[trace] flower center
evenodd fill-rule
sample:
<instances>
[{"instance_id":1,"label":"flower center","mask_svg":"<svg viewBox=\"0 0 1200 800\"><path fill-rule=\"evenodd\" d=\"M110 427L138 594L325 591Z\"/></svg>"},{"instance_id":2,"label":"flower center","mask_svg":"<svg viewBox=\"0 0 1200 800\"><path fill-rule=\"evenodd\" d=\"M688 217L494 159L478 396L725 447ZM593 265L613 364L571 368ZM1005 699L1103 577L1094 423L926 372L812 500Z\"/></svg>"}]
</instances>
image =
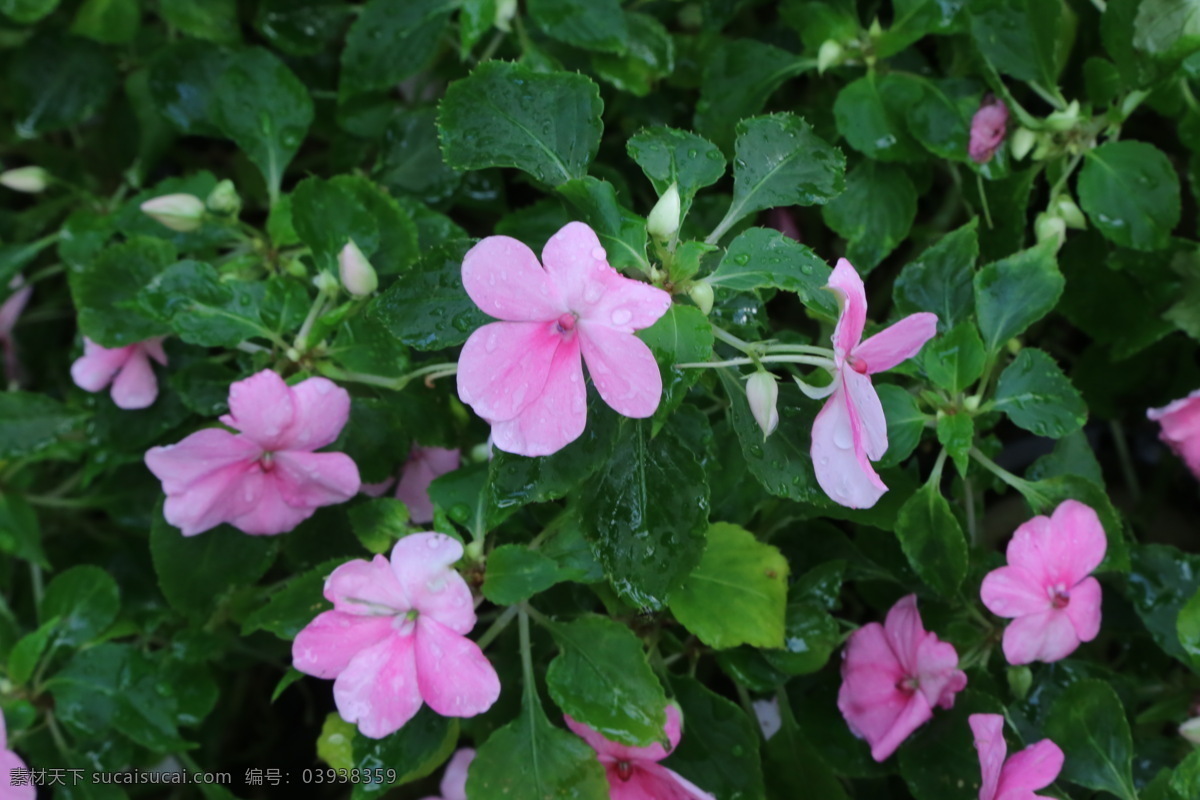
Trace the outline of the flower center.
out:
<instances>
[{"instance_id":1,"label":"flower center","mask_svg":"<svg viewBox=\"0 0 1200 800\"><path fill-rule=\"evenodd\" d=\"M868 365L862 358L852 355L847 357L846 362L854 372L861 374L866 374L868 370Z\"/></svg>"},{"instance_id":2,"label":"flower center","mask_svg":"<svg viewBox=\"0 0 1200 800\"><path fill-rule=\"evenodd\" d=\"M919 679L915 676L906 676L896 683L896 689L906 696L911 696L920 687Z\"/></svg>"},{"instance_id":3,"label":"flower center","mask_svg":"<svg viewBox=\"0 0 1200 800\"><path fill-rule=\"evenodd\" d=\"M627 781L631 778L633 770L631 762L625 760L617 761L616 767L617 773L622 781Z\"/></svg>"},{"instance_id":4,"label":"flower center","mask_svg":"<svg viewBox=\"0 0 1200 800\"><path fill-rule=\"evenodd\" d=\"M260 457L259 462L260 467L264 473L270 473L275 469L274 452L264 452L264 454Z\"/></svg>"},{"instance_id":5,"label":"flower center","mask_svg":"<svg viewBox=\"0 0 1200 800\"><path fill-rule=\"evenodd\" d=\"M558 319L556 325L558 333L569 333L575 328L578 317L574 312L564 312Z\"/></svg>"},{"instance_id":6,"label":"flower center","mask_svg":"<svg viewBox=\"0 0 1200 800\"><path fill-rule=\"evenodd\" d=\"M1052 587L1049 587L1047 591L1053 608L1058 609L1066 608L1070 601L1070 592L1061 582Z\"/></svg>"}]
</instances>

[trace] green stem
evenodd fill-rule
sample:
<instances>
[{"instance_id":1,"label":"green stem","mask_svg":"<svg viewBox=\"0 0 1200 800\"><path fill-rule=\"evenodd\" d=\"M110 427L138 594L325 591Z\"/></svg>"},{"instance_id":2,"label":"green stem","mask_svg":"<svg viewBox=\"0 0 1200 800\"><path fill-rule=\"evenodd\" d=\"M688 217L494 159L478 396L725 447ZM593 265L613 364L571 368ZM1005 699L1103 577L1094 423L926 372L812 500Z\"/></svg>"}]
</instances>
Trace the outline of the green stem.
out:
<instances>
[{"instance_id":1,"label":"green stem","mask_svg":"<svg viewBox=\"0 0 1200 800\"><path fill-rule=\"evenodd\" d=\"M324 310L328 293L321 287L294 341L294 348L301 354L306 353L308 345L307 337L317 319Z\"/></svg>"},{"instance_id":2,"label":"green stem","mask_svg":"<svg viewBox=\"0 0 1200 800\"><path fill-rule=\"evenodd\" d=\"M726 331L718 325L710 323L713 331L714 337L724 342L745 353L749 354L757 352L752 344L741 339Z\"/></svg>"},{"instance_id":3,"label":"green stem","mask_svg":"<svg viewBox=\"0 0 1200 800\"><path fill-rule=\"evenodd\" d=\"M1081 153L1074 156L1058 179L1055 183L1050 192L1049 197L1052 203L1063 189L1070 177L1078 166L1084 155Z\"/></svg>"},{"instance_id":4,"label":"green stem","mask_svg":"<svg viewBox=\"0 0 1200 800\"><path fill-rule=\"evenodd\" d=\"M523 695L525 702L531 706L530 711L532 716L532 706L538 703L532 660L529 624L529 617L524 607L518 612L518 626L523 678L525 683Z\"/></svg>"},{"instance_id":5,"label":"green stem","mask_svg":"<svg viewBox=\"0 0 1200 800\"><path fill-rule=\"evenodd\" d=\"M975 508L973 486L969 477L963 477L966 516L969 540L974 547L980 545L978 525L975 512Z\"/></svg>"},{"instance_id":6,"label":"green stem","mask_svg":"<svg viewBox=\"0 0 1200 800\"><path fill-rule=\"evenodd\" d=\"M1139 502L1141 493L1140 484L1132 460L1123 427L1118 419L1110 420L1110 428L1118 454L1119 461L1125 481L1130 492L1131 497L1135 505Z\"/></svg>"},{"instance_id":7,"label":"green stem","mask_svg":"<svg viewBox=\"0 0 1200 800\"><path fill-rule=\"evenodd\" d=\"M481 650L486 649L507 627L520 611L520 607L515 605L507 608L478 639L476 643Z\"/></svg>"},{"instance_id":8,"label":"green stem","mask_svg":"<svg viewBox=\"0 0 1200 800\"><path fill-rule=\"evenodd\" d=\"M766 353L803 353L821 356L830 360L834 359L834 351L830 348L808 345L768 344L766 347Z\"/></svg>"},{"instance_id":9,"label":"green stem","mask_svg":"<svg viewBox=\"0 0 1200 800\"><path fill-rule=\"evenodd\" d=\"M391 378L344 370L326 361L318 365L317 369L322 375L337 380L354 382L381 387L397 391L403 390L411 381L419 377L425 377L427 382L457 373L457 364L448 362L436 364L421 368L402 376Z\"/></svg>"},{"instance_id":10,"label":"green stem","mask_svg":"<svg viewBox=\"0 0 1200 800\"><path fill-rule=\"evenodd\" d=\"M989 471L998 477L1006 484L1024 494L1030 489L1031 484L1001 467L976 448L972 447L968 454Z\"/></svg>"},{"instance_id":11,"label":"green stem","mask_svg":"<svg viewBox=\"0 0 1200 800\"><path fill-rule=\"evenodd\" d=\"M803 364L823 368L832 372L837 370L836 364L832 359L801 355L767 355L756 358L739 358L715 362L693 362L676 364L675 366L681 368L710 368L747 365L754 365L760 363L788 363Z\"/></svg>"}]
</instances>

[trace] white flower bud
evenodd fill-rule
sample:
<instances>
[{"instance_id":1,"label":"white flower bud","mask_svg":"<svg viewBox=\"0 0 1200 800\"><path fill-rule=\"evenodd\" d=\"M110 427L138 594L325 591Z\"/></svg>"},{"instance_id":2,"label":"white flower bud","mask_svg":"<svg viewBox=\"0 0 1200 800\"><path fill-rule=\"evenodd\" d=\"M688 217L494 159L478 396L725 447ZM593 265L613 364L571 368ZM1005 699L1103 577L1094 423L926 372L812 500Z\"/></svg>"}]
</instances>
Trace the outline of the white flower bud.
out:
<instances>
[{"instance_id":1,"label":"white flower bud","mask_svg":"<svg viewBox=\"0 0 1200 800\"><path fill-rule=\"evenodd\" d=\"M1073 100L1064 110L1053 112L1046 117L1045 122L1047 126L1052 130L1061 132L1069 130L1073 128L1078 124L1080 117L1080 106L1077 100Z\"/></svg>"},{"instance_id":2,"label":"white flower bud","mask_svg":"<svg viewBox=\"0 0 1200 800\"><path fill-rule=\"evenodd\" d=\"M50 175L43 168L36 166L27 166L6 171L0 174L0 184L15 191L34 194L44 191L50 180Z\"/></svg>"},{"instance_id":3,"label":"white flower bud","mask_svg":"<svg viewBox=\"0 0 1200 800\"><path fill-rule=\"evenodd\" d=\"M703 280L692 284L688 291L688 295L702 312L707 315L711 312L714 301L714 290L709 282Z\"/></svg>"},{"instance_id":4,"label":"white flower bud","mask_svg":"<svg viewBox=\"0 0 1200 800\"><path fill-rule=\"evenodd\" d=\"M161 224L175 231L184 232L194 231L201 226L206 211L204 201L193 195L180 193L161 196L141 203L140 209L149 216Z\"/></svg>"},{"instance_id":5,"label":"white flower bud","mask_svg":"<svg viewBox=\"0 0 1200 800\"><path fill-rule=\"evenodd\" d=\"M496 28L507 33L511 31L511 22L517 13L518 0L497 0L495 8L494 24Z\"/></svg>"},{"instance_id":6,"label":"white flower bud","mask_svg":"<svg viewBox=\"0 0 1200 800\"><path fill-rule=\"evenodd\" d=\"M330 272L322 271L312 278L313 285L320 291L331 294L337 291L339 285L337 280Z\"/></svg>"},{"instance_id":7,"label":"white flower bud","mask_svg":"<svg viewBox=\"0 0 1200 800\"><path fill-rule=\"evenodd\" d=\"M1067 239L1067 223L1063 221L1063 218L1044 210L1033 223L1033 230L1039 242L1043 242L1049 239L1054 239L1060 248Z\"/></svg>"},{"instance_id":8,"label":"white flower bud","mask_svg":"<svg viewBox=\"0 0 1200 800\"><path fill-rule=\"evenodd\" d=\"M1068 194L1060 194L1053 207L1055 214L1062 218L1067 227L1081 230L1086 229L1087 223L1084 214L1074 200Z\"/></svg>"},{"instance_id":9,"label":"white flower bud","mask_svg":"<svg viewBox=\"0 0 1200 800\"><path fill-rule=\"evenodd\" d=\"M764 371L757 371L748 378L746 390L751 412L764 434L764 441L777 428L779 421L779 416L777 408L778 386L776 379L772 374Z\"/></svg>"},{"instance_id":10,"label":"white flower bud","mask_svg":"<svg viewBox=\"0 0 1200 800\"><path fill-rule=\"evenodd\" d=\"M837 65L841 63L844 52L843 46L835 40L830 39L822 43L818 51L818 73L823 74L829 67Z\"/></svg>"},{"instance_id":11,"label":"white flower bud","mask_svg":"<svg viewBox=\"0 0 1200 800\"><path fill-rule=\"evenodd\" d=\"M375 270L356 244L351 240L343 247L338 257L340 282L350 294L356 297L366 297L375 291L378 286L378 279Z\"/></svg>"},{"instance_id":12,"label":"white flower bud","mask_svg":"<svg viewBox=\"0 0 1200 800\"><path fill-rule=\"evenodd\" d=\"M219 182L208 196L206 202L207 208L214 213L226 216L235 216L240 212L242 205L241 200L232 181L226 179Z\"/></svg>"},{"instance_id":13,"label":"white flower bud","mask_svg":"<svg viewBox=\"0 0 1200 800\"><path fill-rule=\"evenodd\" d=\"M677 186L673 182L670 187L663 193L656 204L647 217L647 230L650 235L662 241L671 238L677 231L680 223L681 201Z\"/></svg>"},{"instance_id":14,"label":"white flower bud","mask_svg":"<svg viewBox=\"0 0 1200 800\"><path fill-rule=\"evenodd\" d=\"M1020 127L1010 136L1009 144L1014 160L1019 161L1025 158L1033 148L1037 141L1037 135L1032 131L1024 127Z\"/></svg>"},{"instance_id":15,"label":"white flower bud","mask_svg":"<svg viewBox=\"0 0 1200 800\"><path fill-rule=\"evenodd\" d=\"M1188 741L1194 744L1200 745L1200 717L1194 717L1181 724L1178 730L1180 735Z\"/></svg>"}]
</instances>

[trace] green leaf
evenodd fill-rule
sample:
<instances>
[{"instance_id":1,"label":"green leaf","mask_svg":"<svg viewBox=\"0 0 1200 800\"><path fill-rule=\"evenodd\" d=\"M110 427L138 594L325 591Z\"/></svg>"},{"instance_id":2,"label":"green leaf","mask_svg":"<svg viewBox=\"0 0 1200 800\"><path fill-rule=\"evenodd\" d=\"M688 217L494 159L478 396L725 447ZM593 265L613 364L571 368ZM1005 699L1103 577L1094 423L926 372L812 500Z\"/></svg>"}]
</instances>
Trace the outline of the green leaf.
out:
<instances>
[{"instance_id":1,"label":"green leaf","mask_svg":"<svg viewBox=\"0 0 1200 800\"><path fill-rule=\"evenodd\" d=\"M528 0L528 13L536 25L547 35L556 40L587 50L615 53L625 52L629 31L618 0Z\"/></svg>"},{"instance_id":2,"label":"green leaf","mask_svg":"<svg viewBox=\"0 0 1200 800\"><path fill-rule=\"evenodd\" d=\"M403 110L393 117L386 130L375 175L378 181L394 193L411 195L427 203L435 204L447 201L462 183L462 175L448 166L444 160L439 146L435 109L426 107Z\"/></svg>"},{"instance_id":3,"label":"green leaf","mask_svg":"<svg viewBox=\"0 0 1200 800\"><path fill-rule=\"evenodd\" d=\"M59 620L56 616L46 621L36 630L20 638L13 647L8 657L8 677L18 685L25 684L32 677L58 626Z\"/></svg>"},{"instance_id":4,"label":"green leaf","mask_svg":"<svg viewBox=\"0 0 1200 800\"><path fill-rule=\"evenodd\" d=\"M972 282L975 264L979 254L976 219L945 235L935 244L903 268L895 283L893 294L898 309L905 314L927 311L937 315L939 332L945 333L970 316L975 306Z\"/></svg>"},{"instance_id":5,"label":"green leaf","mask_svg":"<svg viewBox=\"0 0 1200 800\"><path fill-rule=\"evenodd\" d=\"M775 547L758 541L749 531L729 523L715 523L706 531L707 544L700 563L670 597L670 610L684 626L706 644L717 649L724 649L744 644L767 648L778 648L785 644L785 616L787 597L788 562Z\"/></svg>"},{"instance_id":6,"label":"green leaf","mask_svg":"<svg viewBox=\"0 0 1200 800\"><path fill-rule=\"evenodd\" d=\"M611 183L591 176L565 182L558 187L559 194L571 203L579 212L579 218L593 228L606 250L609 263L618 270L633 268L649 273L649 262L646 256L646 219L628 210L619 203L615 189Z\"/></svg>"},{"instance_id":7,"label":"green leaf","mask_svg":"<svg viewBox=\"0 0 1200 800\"><path fill-rule=\"evenodd\" d=\"M970 462L969 451L974 442L975 432L974 420L970 415L963 413L957 414L948 414L938 417L936 432L939 443L946 449L953 460L960 475L965 476Z\"/></svg>"},{"instance_id":8,"label":"green leaf","mask_svg":"<svg viewBox=\"0 0 1200 800\"><path fill-rule=\"evenodd\" d=\"M839 133L855 149L872 159L883 161L910 161L924 158L924 153L918 144L908 133L905 122L905 109L915 101L921 89L910 83L879 79L873 73L853 81L841 90L834 104L834 109Z\"/></svg>"},{"instance_id":9,"label":"green leaf","mask_svg":"<svg viewBox=\"0 0 1200 800\"><path fill-rule=\"evenodd\" d=\"M1049 354L1035 348L1024 348L1000 376L994 401L996 410L1004 411L1015 424L1040 436L1059 438L1080 429L1087 419L1087 404Z\"/></svg>"},{"instance_id":10,"label":"green leaf","mask_svg":"<svg viewBox=\"0 0 1200 800\"><path fill-rule=\"evenodd\" d=\"M561 572L557 563L539 552L520 545L501 545L488 555L485 577L481 590L486 598L497 605L513 605L529 598L549 588L568 577Z\"/></svg>"},{"instance_id":11,"label":"green leaf","mask_svg":"<svg viewBox=\"0 0 1200 800\"><path fill-rule=\"evenodd\" d=\"M1180 644L1188 657L1193 670L1200 671L1200 590L1198 590L1179 611L1176 621L1176 630Z\"/></svg>"},{"instance_id":12,"label":"green leaf","mask_svg":"<svg viewBox=\"0 0 1200 800\"><path fill-rule=\"evenodd\" d=\"M935 385L953 394L964 391L981 377L985 364L984 346L974 324L970 322L961 322L946 334L936 337L925 345L920 354L923 369Z\"/></svg>"},{"instance_id":13,"label":"green leaf","mask_svg":"<svg viewBox=\"0 0 1200 800\"><path fill-rule=\"evenodd\" d=\"M685 216L697 191L718 181L725 173L726 161L720 150L713 143L693 133L663 126L658 126L641 130L627 141L626 152L636 162L653 185L656 192L661 195L673 184L677 185L681 201L681 218Z\"/></svg>"},{"instance_id":14,"label":"green leaf","mask_svg":"<svg viewBox=\"0 0 1200 800\"><path fill-rule=\"evenodd\" d=\"M348 241L353 240L381 277L396 274L405 270L418 255L417 228L409 215L375 184L363 177L343 175L327 180L313 177L302 181L290 196L292 223L301 240L312 248L314 261L318 269L338 273L337 257Z\"/></svg>"},{"instance_id":15,"label":"green leaf","mask_svg":"<svg viewBox=\"0 0 1200 800\"><path fill-rule=\"evenodd\" d=\"M738 705L714 693L692 678L676 674L671 679L671 687L682 712L684 732L678 745L662 763L667 768L678 772L697 786L723 800L753 800L764 796L762 768L759 755L759 733L755 724Z\"/></svg>"},{"instance_id":16,"label":"green leaf","mask_svg":"<svg viewBox=\"0 0 1200 800\"><path fill-rule=\"evenodd\" d=\"M671 74L674 69L674 42L664 25L651 15L634 12L624 12L625 20L629 35L623 44L625 48L620 54L604 53L593 53L591 60L592 68L598 77L620 90L639 97L645 97L653 90L656 81Z\"/></svg>"},{"instance_id":17,"label":"green leaf","mask_svg":"<svg viewBox=\"0 0 1200 800\"><path fill-rule=\"evenodd\" d=\"M969 162L968 148L970 125L975 111L978 107L978 84L971 80L956 78L929 80L910 74L892 74L886 77L885 89L898 88L907 102L903 111L909 133L928 151L941 158L962 162ZM940 5L934 0L930 0L929 5Z\"/></svg>"},{"instance_id":18,"label":"green leaf","mask_svg":"<svg viewBox=\"0 0 1200 800\"><path fill-rule=\"evenodd\" d=\"M583 75L560 72L539 74L522 65L488 60L475 69L469 77L451 84L440 105L438 120L445 163L458 169L480 169L497 166L519 168L538 180L553 186L584 175L599 146L602 129L601 112L603 107L596 84Z\"/></svg>"},{"instance_id":19,"label":"green leaf","mask_svg":"<svg viewBox=\"0 0 1200 800\"><path fill-rule=\"evenodd\" d=\"M342 67L339 92L342 97L378 90L387 90L424 68L436 52L444 29L455 4L449 0L371 0L366 3L349 31L341 58Z\"/></svg>"},{"instance_id":20,"label":"green leaf","mask_svg":"<svg viewBox=\"0 0 1200 800\"><path fill-rule=\"evenodd\" d=\"M120 607L119 591L116 581L99 567L85 564L71 568L58 575L47 587L38 609L38 618L44 624L54 620L58 621L56 644L74 647L88 643L106 630L116 618Z\"/></svg>"},{"instance_id":21,"label":"green leaf","mask_svg":"<svg viewBox=\"0 0 1200 800\"><path fill-rule=\"evenodd\" d=\"M403 502L392 497L379 497L354 506L347 511L355 535L368 551L374 554L382 554L387 552L397 540L409 533L409 510Z\"/></svg>"},{"instance_id":22,"label":"green leaf","mask_svg":"<svg viewBox=\"0 0 1200 800\"><path fill-rule=\"evenodd\" d=\"M96 42L75 37L61 37L45 34L28 39L9 59L5 92L6 102L12 113L11 122L20 138L32 138L71 127L89 119L104 107L117 84L117 73L108 52Z\"/></svg>"},{"instance_id":23,"label":"green leaf","mask_svg":"<svg viewBox=\"0 0 1200 800\"><path fill-rule=\"evenodd\" d=\"M1133 33L1133 44L1137 49L1156 57L1171 59L1180 59L1200 49L1200 3L1195 0L1143 0L1137 7L1137 14L1134 20Z\"/></svg>"},{"instance_id":24,"label":"green leaf","mask_svg":"<svg viewBox=\"0 0 1200 800\"><path fill-rule=\"evenodd\" d=\"M712 286L741 292L768 287L795 292L803 304L825 317L837 318L837 301L832 293L824 290L832 270L810 248L775 230L755 227L745 230L732 241L717 268L707 279Z\"/></svg>"},{"instance_id":25,"label":"green leaf","mask_svg":"<svg viewBox=\"0 0 1200 800\"><path fill-rule=\"evenodd\" d=\"M1055 242L1049 241L984 267L974 276L974 290L978 321L984 343L989 354L996 354L1011 338L1020 334L1054 308L1062 292L1064 281L1055 262Z\"/></svg>"},{"instance_id":26,"label":"green leaf","mask_svg":"<svg viewBox=\"0 0 1200 800\"><path fill-rule=\"evenodd\" d=\"M1121 701L1106 681L1086 679L1068 686L1056 700L1046 721L1045 732L1063 751L1065 759L1060 779L1097 791L1108 791L1125 800L1136 800L1137 796L1132 777L1132 761L1133 751L1130 730Z\"/></svg>"},{"instance_id":27,"label":"green leaf","mask_svg":"<svg viewBox=\"0 0 1200 800\"><path fill-rule=\"evenodd\" d=\"M106 248L92 263L71 270L68 275L73 300L79 312L79 327L84 335L104 347L121 347L167 333L165 326L147 315L136 301L138 292L175 260L174 246L162 240L139 237Z\"/></svg>"},{"instance_id":28,"label":"green leaf","mask_svg":"<svg viewBox=\"0 0 1200 800\"><path fill-rule=\"evenodd\" d=\"M700 377L701 370L677 368L676 364L701 362L710 359L714 341L712 328L704 314L696 307L673 304L655 324L638 332L638 336L649 346L659 364L663 377L663 394L654 417L656 423L661 424L679 407L688 391Z\"/></svg>"},{"instance_id":29,"label":"green leaf","mask_svg":"<svg viewBox=\"0 0 1200 800\"><path fill-rule=\"evenodd\" d=\"M479 309L466 293L461 280L461 264L465 254L474 244L473 240L456 239L434 248L408 270L402 273L388 288L367 306L367 312L404 344L420 350L442 349L463 344L472 332L492 320Z\"/></svg>"},{"instance_id":30,"label":"green leaf","mask_svg":"<svg viewBox=\"0 0 1200 800\"><path fill-rule=\"evenodd\" d=\"M739 122L760 112L769 97L788 79L811 69L815 66L812 60L798 58L795 54L754 39L720 40L714 50L702 54L705 62L694 122L696 130L727 151L735 137L735 127Z\"/></svg>"},{"instance_id":31,"label":"green leaf","mask_svg":"<svg viewBox=\"0 0 1200 800\"><path fill-rule=\"evenodd\" d=\"M0 13L2 13L18 24L29 24L37 21L54 11L61 0L0 0Z\"/></svg>"},{"instance_id":32,"label":"green leaf","mask_svg":"<svg viewBox=\"0 0 1200 800\"><path fill-rule=\"evenodd\" d=\"M1110 142L1088 151L1078 181L1079 200L1091 223L1108 239L1120 245L1140 250L1158 250L1167 246L1171 233L1181 217L1180 184L1174 168L1164 153L1152 145L1135 141Z\"/></svg>"},{"instance_id":33,"label":"green leaf","mask_svg":"<svg viewBox=\"0 0 1200 800\"><path fill-rule=\"evenodd\" d=\"M244 637L257 630L266 630L284 640L293 640L298 633L321 613L332 608L332 604L323 597L323 588L326 580L337 567L346 562L342 559L336 559L324 563L289 579L268 595L265 604L248 614L242 622L241 632Z\"/></svg>"},{"instance_id":34,"label":"green leaf","mask_svg":"<svg viewBox=\"0 0 1200 800\"><path fill-rule=\"evenodd\" d=\"M953 709L937 713L928 724L920 728L899 750L899 770L914 800L974 800L978 797L981 781L979 761L970 732L968 718L974 713L1001 713L1006 709L993 697L969 688L956 696Z\"/></svg>"},{"instance_id":35,"label":"green leaf","mask_svg":"<svg viewBox=\"0 0 1200 800\"><path fill-rule=\"evenodd\" d=\"M917 192L904 168L865 159L846 176L846 189L822 209L822 216L828 226L849 242L845 256L865 275L907 238L917 211Z\"/></svg>"},{"instance_id":36,"label":"green leaf","mask_svg":"<svg viewBox=\"0 0 1200 800\"><path fill-rule=\"evenodd\" d=\"M132 41L136 35L141 21L141 11L138 0L86 0L77 13L71 28L71 32L94 40L104 44L126 44Z\"/></svg>"},{"instance_id":37,"label":"green leaf","mask_svg":"<svg viewBox=\"0 0 1200 800\"><path fill-rule=\"evenodd\" d=\"M914 396L899 386L888 384L882 384L875 387L881 403L887 423L888 449L878 464L880 468L897 465L909 457L919 444L927 419L926 415L921 412Z\"/></svg>"},{"instance_id":38,"label":"green leaf","mask_svg":"<svg viewBox=\"0 0 1200 800\"><path fill-rule=\"evenodd\" d=\"M284 172L305 139L314 115L313 104L306 87L281 60L262 48L251 48L239 53L218 80L211 101L210 113L213 121L226 137L232 140L262 172L272 201L278 197Z\"/></svg>"},{"instance_id":39,"label":"green leaf","mask_svg":"<svg viewBox=\"0 0 1200 800\"><path fill-rule=\"evenodd\" d=\"M37 514L27 500L20 494L9 492L0 492L0 551L46 568L50 566L42 547L40 527ZM3 441L5 423L0 421L0 441Z\"/></svg>"},{"instance_id":40,"label":"green leaf","mask_svg":"<svg viewBox=\"0 0 1200 800\"><path fill-rule=\"evenodd\" d=\"M821 604L804 598L802 593L794 590L786 609L784 646L782 650L765 650L761 653L771 666L789 675L801 675L810 674L823 668L832 654L842 644L842 633L838 623Z\"/></svg>"},{"instance_id":41,"label":"green leaf","mask_svg":"<svg viewBox=\"0 0 1200 800\"><path fill-rule=\"evenodd\" d=\"M969 0L967 6L970 17L970 32L979 50L991 65L1001 72L1023 81L1038 82L1047 90L1055 87L1059 70L1058 57L1058 39L1063 10L1062 3L1040 0Z\"/></svg>"},{"instance_id":42,"label":"green leaf","mask_svg":"<svg viewBox=\"0 0 1200 800\"><path fill-rule=\"evenodd\" d=\"M195 38L226 44L237 43L240 39L240 33L237 4L236 0L159 0L158 9L160 16L171 26Z\"/></svg>"},{"instance_id":43,"label":"green leaf","mask_svg":"<svg viewBox=\"0 0 1200 800\"><path fill-rule=\"evenodd\" d=\"M709 511L708 489L703 468L687 438L678 414L652 439L649 421L622 419L615 448L607 464L585 485L580 508L586 536L614 589L628 602L657 611L666 605L668 596L700 560Z\"/></svg>"},{"instance_id":44,"label":"green leaf","mask_svg":"<svg viewBox=\"0 0 1200 800\"><path fill-rule=\"evenodd\" d=\"M1134 545L1131 554L1131 570L1126 584L1125 593L1153 639L1164 652L1182 663L1193 663L1190 657L1190 635L1186 642L1180 634L1181 626L1190 629L1190 620L1195 607L1191 600L1200 589L1200 558L1167 545Z\"/></svg>"},{"instance_id":45,"label":"green leaf","mask_svg":"<svg viewBox=\"0 0 1200 800\"><path fill-rule=\"evenodd\" d=\"M377 770L396 771L395 782L364 782L354 784L351 793L353 800L380 796L393 787L418 780L432 773L450 757L460 736L459 720L440 716L424 705L412 719L398 731L380 739L372 739L355 732L351 744L353 765L364 774L375 775Z\"/></svg>"},{"instance_id":46,"label":"green leaf","mask_svg":"<svg viewBox=\"0 0 1200 800\"><path fill-rule=\"evenodd\" d=\"M1086 435L1081 430L1058 439L1051 452L1039 458L1027 471L1026 477L1031 480L1039 480L1066 475L1073 475L1083 478L1099 487L1105 486L1102 471Z\"/></svg>"},{"instance_id":47,"label":"green leaf","mask_svg":"<svg viewBox=\"0 0 1200 800\"><path fill-rule=\"evenodd\" d=\"M0 458L8 459L34 454L52 445L59 437L72 429L82 421L82 415L45 394L29 392L8 391L0 393Z\"/></svg>"},{"instance_id":48,"label":"green leaf","mask_svg":"<svg viewBox=\"0 0 1200 800\"><path fill-rule=\"evenodd\" d=\"M547 688L554 702L567 714L597 731L610 740L633 746L648 746L663 739L666 722L666 695L647 659L641 640L625 626L606 617L588 615L566 624L551 623L547 626L559 647L559 655L551 662L546 675Z\"/></svg>"},{"instance_id":49,"label":"green leaf","mask_svg":"<svg viewBox=\"0 0 1200 800\"><path fill-rule=\"evenodd\" d=\"M227 49L201 41L185 39L168 45L153 56L149 68L149 89L152 100L160 113L184 134L218 136L220 132L211 119L209 112L219 79L233 59L233 54Z\"/></svg>"},{"instance_id":50,"label":"green leaf","mask_svg":"<svg viewBox=\"0 0 1200 800\"><path fill-rule=\"evenodd\" d=\"M335 42L340 41L345 29L345 24L355 13L352 7L335 0L264 0L258 6L253 25L276 49L293 56L316 56Z\"/></svg>"},{"instance_id":51,"label":"green leaf","mask_svg":"<svg viewBox=\"0 0 1200 800\"><path fill-rule=\"evenodd\" d=\"M234 346L247 339L255 337L272 338L273 330L262 317L269 307L267 300L269 287L276 287L293 282L282 276L271 278L270 283L241 281L222 281L216 270L208 264L194 261L181 261L165 269L145 286L139 296L141 307L151 312L186 342L204 346Z\"/></svg>"},{"instance_id":52,"label":"green leaf","mask_svg":"<svg viewBox=\"0 0 1200 800\"><path fill-rule=\"evenodd\" d=\"M933 481L923 486L901 507L896 526L896 535L911 567L925 583L945 598L953 598L966 576L968 567L968 551L965 536L947 501Z\"/></svg>"}]
</instances>

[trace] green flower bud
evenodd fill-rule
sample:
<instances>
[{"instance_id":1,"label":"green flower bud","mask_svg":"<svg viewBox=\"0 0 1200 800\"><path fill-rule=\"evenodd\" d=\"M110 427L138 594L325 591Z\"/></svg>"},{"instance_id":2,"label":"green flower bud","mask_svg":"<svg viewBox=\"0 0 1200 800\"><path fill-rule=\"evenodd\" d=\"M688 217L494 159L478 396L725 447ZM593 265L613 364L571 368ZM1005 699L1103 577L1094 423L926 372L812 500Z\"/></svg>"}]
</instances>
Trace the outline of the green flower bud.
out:
<instances>
[{"instance_id":1,"label":"green flower bud","mask_svg":"<svg viewBox=\"0 0 1200 800\"><path fill-rule=\"evenodd\" d=\"M1054 211L1064 222L1067 227L1081 230L1086 229L1087 223L1084 214L1074 200L1068 194L1060 194L1053 205Z\"/></svg>"},{"instance_id":2,"label":"green flower bud","mask_svg":"<svg viewBox=\"0 0 1200 800\"><path fill-rule=\"evenodd\" d=\"M1066 109L1053 112L1045 118L1045 124L1052 130L1061 132L1069 130L1077 126L1080 120L1080 107L1077 100L1073 100Z\"/></svg>"},{"instance_id":3,"label":"green flower bud","mask_svg":"<svg viewBox=\"0 0 1200 800\"><path fill-rule=\"evenodd\" d=\"M707 315L711 312L714 301L714 292L712 286L706 281L700 281L692 284L688 291L688 295L702 312Z\"/></svg>"},{"instance_id":4,"label":"green flower bud","mask_svg":"<svg viewBox=\"0 0 1200 800\"><path fill-rule=\"evenodd\" d=\"M231 216L236 217L240 212L242 205L241 200L232 181L227 179L219 182L206 199L206 206L212 212L224 216Z\"/></svg>"},{"instance_id":5,"label":"green flower bud","mask_svg":"<svg viewBox=\"0 0 1200 800\"><path fill-rule=\"evenodd\" d=\"M1035 230L1036 238L1039 243L1049 240L1055 240L1060 248L1065 241L1066 233L1066 223L1062 218L1050 212L1041 212L1035 220Z\"/></svg>"},{"instance_id":6,"label":"green flower bud","mask_svg":"<svg viewBox=\"0 0 1200 800\"><path fill-rule=\"evenodd\" d=\"M841 63L844 53L843 46L837 41L830 39L822 43L818 52L818 73L822 74L829 68L837 65Z\"/></svg>"},{"instance_id":7,"label":"green flower bud","mask_svg":"<svg viewBox=\"0 0 1200 800\"><path fill-rule=\"evenodd\" d=\"M1033 148L1037 142L1037 134L1027 128L1019 127L1010 138L1009 143L1010 149L1014 160L1019 161L1025 158Z\"/></svg>"},{"instance_id":8,"label":"green flower bud","mask_svg":"<svg viewBox=\"0 0 1200 800\"><path fill-rule=\"evenodd\" d=\"M517 13L518 0L497 0L495 8L494 24L496 28L505 32L511 32L511 22Z\"/></svg>"}]
</instances>

